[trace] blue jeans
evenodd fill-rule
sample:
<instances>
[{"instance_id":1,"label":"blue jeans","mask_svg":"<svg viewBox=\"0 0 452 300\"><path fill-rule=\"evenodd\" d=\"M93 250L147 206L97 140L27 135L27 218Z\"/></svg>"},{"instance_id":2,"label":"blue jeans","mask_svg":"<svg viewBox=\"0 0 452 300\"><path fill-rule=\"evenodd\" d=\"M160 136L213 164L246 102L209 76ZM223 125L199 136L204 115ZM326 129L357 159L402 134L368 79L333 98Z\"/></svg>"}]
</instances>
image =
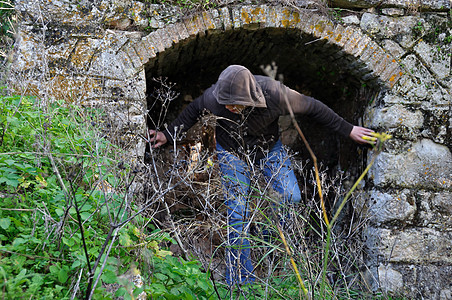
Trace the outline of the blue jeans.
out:
<instances>
[{"instance_id":1,"label":"blue jeans","mask_svg":"<svg viewBox=\"0 0 452 300\"><path fill-rule=\"evenodd\" d=\"M292 169L289 157L283 147L279 140L269 152L267 156L256 162L252 167L231 153L226 151L217 143L217 153L219 164L225 195L225 203L228 208L228 244L226 248L226 261L227 267L226 280L229 285L250 283L255 281L255 277L253 271L253 267L250 256L250 244L246 236L249 229L249 203L251 175L251 168L261 170L267 181L280 196L281 202L288 203L296 203L301 201L301 194L296 177Z\"/></svg>"}]
</instances>

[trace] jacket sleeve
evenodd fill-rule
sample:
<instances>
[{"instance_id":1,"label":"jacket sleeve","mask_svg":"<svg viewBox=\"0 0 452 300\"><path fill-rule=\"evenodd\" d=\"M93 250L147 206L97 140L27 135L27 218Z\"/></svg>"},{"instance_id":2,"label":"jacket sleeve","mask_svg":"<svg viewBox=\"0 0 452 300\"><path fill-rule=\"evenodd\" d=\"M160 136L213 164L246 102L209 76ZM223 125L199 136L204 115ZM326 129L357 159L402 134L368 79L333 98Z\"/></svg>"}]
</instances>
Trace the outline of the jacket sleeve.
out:
<instances>
[{"instance_id":1,"label":"jacket sleeve","mask_svg":"<svg viewBox=\"0 0 452 300\"><path fill-rule=\"evenodd\" d=\"M163 132L169 142L173 142L173 138L190 129L199 119L204 109L204 95L197 98L186 107L178 116Z\"/></svg>"},{"instance_id":2,"label":"jacket sleeve","mask_svg":"<svg viewBox=\"0 0 452 300\"><path fill-rule=\"evenodd\" d=\"M353 125L346 121L325 104L314 98L299 93L281 84L281 92L280 97L281 105L284 109L285 114L289 113L284 97L284 91L286 94L294 114L303 114L309 116L328 128L348 138L353 128Z\"/></svg>"}]
</instances>

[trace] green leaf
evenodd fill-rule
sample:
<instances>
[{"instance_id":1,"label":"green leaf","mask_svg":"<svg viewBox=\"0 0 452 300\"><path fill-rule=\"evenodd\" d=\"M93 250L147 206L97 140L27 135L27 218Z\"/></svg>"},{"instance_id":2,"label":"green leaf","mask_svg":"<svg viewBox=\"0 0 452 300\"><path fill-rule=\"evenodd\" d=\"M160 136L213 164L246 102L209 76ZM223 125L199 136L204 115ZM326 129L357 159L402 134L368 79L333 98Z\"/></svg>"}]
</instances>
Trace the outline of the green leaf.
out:
<instances>
[{"instance_id":1,"label":"green leaf","mask_svg":"<svg viewBox=\"0 0 452 300\"><path fill-rule=\"evenodd\" d=\"M58 216L62 216L64 214L64 210L58 208L54 210L56 211L55 212Z\"/></svg>"},{"instance_id":2,"label":"green leaf","mask_svg":"<svg viewBox=\"0 0 452 300\"><path fill-rule=\"evenodd\" d=\"M16 248L21 245L27 242L25 239L21 238L16 238L13 242L12 244L13 248Z\"/></svg>"},{"instance_id":3,"label":"green leaf","mask_svg":"<svg viewBox=\"0 0 452 300\"><path fill-rule=\"evenodd\" d=\"M90 216L92 214L88 212L83 212L80 214L83 221L87 220Z\"/></svg>"},{"instance_id":4,"label":"green leaf","mask_svg":"<svg viewBox=\"0 0 452 300\"><path fill-rule=\"evenodd\" d=\"M117 281L117 277L115 273L107 270L108 271L104 271L101 277L103 282L109 284L116 283Z\"/></svg>"},{"instance_id":5,"label":"green leaf","mask_svg":"<svg viewBox=\"0 0 452 300\"><path fill-rule=\"evenodd\" d=\"M60 269L59 267L55 265L51 265L49 268L49 269L52 274L58 274Z\"/></svg>"},{"instance_id":6,"label":"green leaf","mask_svg":"<svg viewBox=\"0 0 452 300\"><path fill-rule=\"evenodd\" d=\"M126 287L122 287L120 288L116 291L115 296L120 297L124 296L127 292L128 291L124 288Z\"/></svg>"},{"instance_id":7,"label":"green leaf","mask_svg":"<svg viewBox=\"0 0 452 300\"><path fill-rule=\"evenodd\" d=\"M165 275L160 273L156 273L155 272L154 277L160 281L166 281L168 277Z\"/></svg>"},{"instance_id":8,"label":"green leaf","mask_svg":"<svg viewBox=\"0 0 452 300\"><path fill-rule=\"evenodd\" d=\"M128 247L132 245L133 245L133 243L129 235L125 232L124 232L120 234L119 241L122 246Z\"/></svg>"},{"instance_id":9,"label":"green leaf","mask_svg":"<svg viewBox=\"0 0 452 300\"><path fill-rule=\"evenodd\" d=\"M9 218L3 218L1 219L0 220L0 227L4 229L4 230L8 229L11 223L11 219Z\"/></svg>"},{"instance_id":10,"label":"green leaf","mask_svg":"<svg viewBox=\"0 0 452 300\"><path fill-rule=\"evenodd\" d=\"M61 268L58 273L58 279L61 283L65 283L66 282L68 278L68 274L67 270L66 270L63 268Z\"/></svg>"}]
</instances>

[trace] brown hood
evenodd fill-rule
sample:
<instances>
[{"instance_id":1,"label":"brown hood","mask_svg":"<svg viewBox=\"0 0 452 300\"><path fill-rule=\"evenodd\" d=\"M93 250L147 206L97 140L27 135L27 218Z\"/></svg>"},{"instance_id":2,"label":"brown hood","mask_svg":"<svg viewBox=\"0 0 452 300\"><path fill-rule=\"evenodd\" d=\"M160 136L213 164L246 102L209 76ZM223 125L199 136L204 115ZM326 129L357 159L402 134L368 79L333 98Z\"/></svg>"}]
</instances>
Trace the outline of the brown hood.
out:
<instances>
[{"instance_id":1,"label":"brown hood","mask_svg":"<svg viewBox=\"0 0 452 300\"><path fill-rule=\"evenodd\" d=\"M226 105L240 105L256 107L267 107L264 95L260 86L251 72L245 67L238 65L231 65L224 70L220 75L213 92L213 94L219 104Z\"/></svg>"}]
</instances>

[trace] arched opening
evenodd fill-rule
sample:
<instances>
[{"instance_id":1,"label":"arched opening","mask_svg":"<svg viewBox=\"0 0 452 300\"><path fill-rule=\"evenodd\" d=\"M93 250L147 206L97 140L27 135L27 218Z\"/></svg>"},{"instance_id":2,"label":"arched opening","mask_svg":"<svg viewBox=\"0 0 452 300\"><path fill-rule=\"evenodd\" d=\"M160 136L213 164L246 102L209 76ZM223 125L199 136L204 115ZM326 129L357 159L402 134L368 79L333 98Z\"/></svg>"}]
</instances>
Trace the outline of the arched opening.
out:
<instances>
[{"instance_id":1,"label":"arched opening","mask_svg":"<svg viewBox=\"0 0 452 300\"><path fill-rule=\"evenodd\" d=\"M284 76L284 83L291 88L320 100L352 124L360 124L364 110L371 100L375 89L350 73L349 66L355 58L349 58L341 54L340 49L321 40L316 40L311 36L306 35L295 29L280 29L269 28L257 30L232 30L221 33L212 33L179 43L157 56L146 68L148 97L156 85L152 78L162 77L175 84L173 90L180 94L172 101L165 119L166 123L170 123L190 101L195 98L216 81L222 70L230 64L240 64L246 66L255 74L263 74L260 66L275 62L278 67L278 72ZM358 153L359 146L345 138L340 137L305 117L299 116L298 121L319 160L330 169L338 168L344 170L355 168L354 173L358 173L362 155ZM291 148L303 159L310 159L309 155L299 138L290 136L287 140ZM158 119L156 105L149 96L149 106L151 119Z\"/></svg>"},{"instance_id":2,"label":"arched opening","mask_svg":"<svg viewBox=\"0 0 452 300\"><path fill-rule=\"evenodd\" d=\"M146 66L149 117L148 124L153 128L169 123L195 98L202 94L203 90L215 83L222 70L232 64L242 64L255 74L263 74L260 66L275 62L278 67L278 72L284 76L284 83L291 88L322 101L351 123L360 125L365 108L371 100L375 88L364 82L350 72L351 65L356 62L354 57L349 57L338 48L294 29L267 28L255 30L231 30L223 32L209 32L203 36L180 42L159 55ZM321 165L322 172L332 178L345 173L348 181L353 182L365 167L366 157L366 148L358 145L349 140L334 133L303 116L298 116L297 120L315 153ZM290 120L281 120L284 141L295 154L294 158L300 161L303 170L299 170L300 181L304 194L315 195L315 184L312 180L309 154L298 135L290 124ZM190 189L179 194L181 197L173 207L185 206L186 210L182 209L181 217L205 218L196 214L202 209L203 203L194 203L198 194L205 198L205 193ZM152 80L159 77L166 78L167 82L175 83L171 88L179 94L167 107L165 117L161 118L162 104L156 101L155 89L161 87L161 82ZM202 141L202 146L209 149L215 148L203 134L213 134L212 130L199 128L187 138L193 143L197 138ZM337 187L327 185L331 190L325 190L327 205L331 211L338 201ZM189 157L192 144L184 147L185 157ZM221 207L222 195L216 194L217 207ZM171 146L167 146L168 153L174 150ZM313 215L313 223L319 223ZM157 125L155 119L160 119Z\"/></svg>"}]
</instances>

